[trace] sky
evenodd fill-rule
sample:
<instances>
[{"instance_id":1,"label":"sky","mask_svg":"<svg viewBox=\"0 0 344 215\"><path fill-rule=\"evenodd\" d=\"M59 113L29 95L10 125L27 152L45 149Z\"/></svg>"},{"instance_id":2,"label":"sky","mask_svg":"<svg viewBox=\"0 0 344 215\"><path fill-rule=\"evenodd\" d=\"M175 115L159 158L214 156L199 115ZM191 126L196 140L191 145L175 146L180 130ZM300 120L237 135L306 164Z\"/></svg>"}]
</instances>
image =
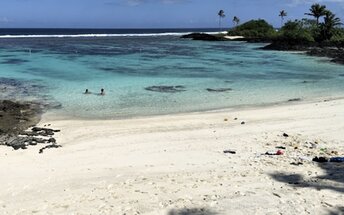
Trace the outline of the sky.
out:
<instances>
[{"instance_id":1,"label":"sky","mask_svg":"<svg viewBox=\"0 0 344 215\"><path fill-rule=\"evenodd\" d=\"M310 8L311 4L316 3L324 4L339 17L344 21L344 0L237 0L0 0L0 28L203 28L218 27L218 18L217 14L220 9L224 10L226 15L222 22L224 27L229 27L233 25L232 20L234 16L240 17L241 22L259 18L265 19L276 27L279 27L281 22L278 16L280 10L285 10L288 15L285 20L301 19L305 17L304 13Z\"/></svg>"}]
</instances>

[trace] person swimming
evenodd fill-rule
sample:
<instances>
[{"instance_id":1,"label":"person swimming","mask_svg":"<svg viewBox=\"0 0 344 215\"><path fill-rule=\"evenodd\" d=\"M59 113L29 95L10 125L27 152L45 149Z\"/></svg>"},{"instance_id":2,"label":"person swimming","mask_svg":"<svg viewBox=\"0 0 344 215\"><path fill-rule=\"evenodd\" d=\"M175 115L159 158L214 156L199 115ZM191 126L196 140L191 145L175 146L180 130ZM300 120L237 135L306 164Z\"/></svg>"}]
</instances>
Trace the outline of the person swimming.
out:
<instances>
[{"instance_id":1,"label":"person swimming","mask_svg":"<svg viewBox=\"0 0 344 215\"><path fill-rule=\"evenodd\" d=\"M102 87L100 94L102 96L104 96L105 95L105 91Z\"/></svg>"},{"instance_id":2,"label":"person swimming","mask_svg":"<svg viewBox=\"0 0 344 215\"><path fill-rule=\"evenodd\" d=\"M85 94L91 94L91 93L87 88L84 93Z\"/></svg>"}]
</instances>

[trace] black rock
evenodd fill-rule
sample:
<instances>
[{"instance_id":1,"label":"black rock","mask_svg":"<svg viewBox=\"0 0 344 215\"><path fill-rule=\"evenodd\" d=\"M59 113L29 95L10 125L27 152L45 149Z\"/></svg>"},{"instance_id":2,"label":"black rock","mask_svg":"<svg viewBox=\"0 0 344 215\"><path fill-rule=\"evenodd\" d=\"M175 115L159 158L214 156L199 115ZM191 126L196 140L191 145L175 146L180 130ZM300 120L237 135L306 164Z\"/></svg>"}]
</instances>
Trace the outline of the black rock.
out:
<instances>
[{"instance_id":1,"label":"black rock","mask_svg":"<svg viewBox=\"0 0 344 215\"><path fill-rule=\"evenodd\" d=\"M58 132L61 130L55 130L47 128L45 128L33 127L32 129L32 133L33 132L39 135L44 136L49 136L54 135L54 132Z\"/></svg>"},{"instance_id":2,"label":"black rock","mask_svg":"<svg viewBox=\"0 0 344 215\"><path fill-rule=\"evenodd\" d=\"M228 39L227 39L222 36L209 34L203 33L193 33L189 34L181 36L181 38L185 39L187 38L195 40L210 41L228 41Z\"/></svg>"},{"instance_id":3,"label":"black rock","mask_svg":"<svg viewBox=\"0 0 344 215\"><path fill-rule=\"evenodd\" d=\"M242 120L241 125L247 124L243 121Z\"/></svg>"},{"instance_id":4,"label":"black rock","mask_svg":"<svg viewBox=\"0 0 344 215\"><path fill-rule=\"evenodd\" d=\"M39 150L39 152L40 154L44 152L45 149L54 148L58 148L63 147L61 145L51 144L53 145L49 145L44 147Z\"/></svg>"},{"instance_id":5,"label":"black rock","mask_svg":"<svg viewBox=\"0 0 344 215\"><path fill-rule=\"evenodd\" d=\"M289 137L290 136L286 133L283 133L284 138L285 137Z\"/></svg>"}]
</instances>

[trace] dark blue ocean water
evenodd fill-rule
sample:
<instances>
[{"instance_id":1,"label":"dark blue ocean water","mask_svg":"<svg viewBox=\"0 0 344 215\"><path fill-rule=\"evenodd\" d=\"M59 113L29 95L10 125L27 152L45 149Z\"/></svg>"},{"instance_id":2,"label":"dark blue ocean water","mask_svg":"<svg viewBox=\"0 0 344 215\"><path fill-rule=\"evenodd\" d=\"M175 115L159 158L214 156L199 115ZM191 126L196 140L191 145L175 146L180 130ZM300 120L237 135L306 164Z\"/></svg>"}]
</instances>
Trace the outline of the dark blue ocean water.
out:
<instances>
[{"instance_id":1,"label":"dark blue ocean water","mask_svg":"<svg viewBox=\"0 0 344 215\"><path fill-rule=\"evenodd\" d=\"M197 32L217 32L221 29L213 28L193 28L187 29L189 28L177 29L61 29L63 28L54 29L45 28L39 29L40 28L33 29L26 29L20 28L22 29L10 28L0 28L0 35L73 35L92 34L96 35L97 34L150 34L173 33Z\"/></svg>"}]
</instances>

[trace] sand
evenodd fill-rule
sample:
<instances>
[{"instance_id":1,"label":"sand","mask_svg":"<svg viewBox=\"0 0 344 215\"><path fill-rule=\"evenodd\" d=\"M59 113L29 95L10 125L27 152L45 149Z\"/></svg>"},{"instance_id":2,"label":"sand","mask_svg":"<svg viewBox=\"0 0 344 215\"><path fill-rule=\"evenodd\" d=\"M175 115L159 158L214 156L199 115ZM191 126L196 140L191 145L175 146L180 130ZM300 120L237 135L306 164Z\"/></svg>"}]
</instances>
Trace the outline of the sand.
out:
<instances>
[{"instance_id":1,"label":"sand","mask_svg":"<svg viewBox=\"0 0 344 215\"><path fill-rule=\"evenodd\" d=\"M14 151L10 148L0 147L0 214L143 214L156 215L167 214L171 215L184 214L190 215L205 214L344 214L344 164L327 163L321 164L310 161L315 155L333 156L344 155L344 99L300 104L296 102L283 105L208 112L149 117L137 119L115 120L53 120L49 117L43 117L40 126L50 124L53 128L62 130L55 136L62 148L46 150L43 154L38 154L38 147L31 147L26 150ZM277 151L276 146L286 147L283 155L270 156L262 154L268 151ZM237 154L225 154L223 150L234 150ZM282 133L287 133L290 137L284 137Z\"/></svg>"},{"instance_id":2,"label":"sand","mask_svg":"<svg viewBox=\"0 0 344 215\"><path fill-rule=\"evenodd\" d=\"M240 39L244 39L244 37L242 36L224 36L224 38L231 40Z\"/></svg>"}]
</instances>

